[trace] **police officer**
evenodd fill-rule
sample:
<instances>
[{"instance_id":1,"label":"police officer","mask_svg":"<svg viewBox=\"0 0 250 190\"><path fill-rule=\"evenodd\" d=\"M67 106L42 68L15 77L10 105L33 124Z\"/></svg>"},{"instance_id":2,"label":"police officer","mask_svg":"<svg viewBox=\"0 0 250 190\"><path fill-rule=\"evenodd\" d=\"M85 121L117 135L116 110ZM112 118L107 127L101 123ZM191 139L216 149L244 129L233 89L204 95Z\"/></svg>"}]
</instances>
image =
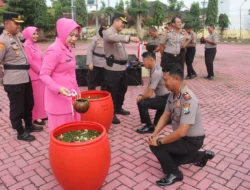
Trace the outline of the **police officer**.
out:
<instances>
[{"instance_id":1,"label":"police officer","mask_svg":"<svg viewBox=\"0 0 250 190\"><path fill-rule=\"evenodd\" d=\"M155 45L157 46L155 50L153 52L155 53L160 51L160 35L158 33L157 29L154 27L150 27L149 30L149 34L151 38L151 42L147 43L150 44Z\"/></svg>"},{"instance_id":2,"label":"police officer","mask_svg":"<svg viewBox=\"0 0 250 190\"><path fill-rule=\"evenodd\" d=\"M181 66L170 68L170 71L164 71L163 76L166 88L171 91L164 112L159 121L152 135L147 139L151 150L158 160L166 176L155 183L161 186L171 185L172 184L183 179L183 174L178 168L179 165L193 163L197 166L202 167L206 165L207 161L212 159L215 155L212 151L198 151L202 146L205 138L201 112L199 102L195 95L183 82L183 73ZM165 126L165 125L171 115L173 132L168 135L160 137L159 134Z\"/></svg>"},{"instance_id":3,"label":"police officer","mask_svg":"<svg viewBox=\"0 0 250 190\"><path fill-rule=\"evenodd\" d=\"M104 74L105 70L104 67L106 64L106 62L103 45L103 33L108 27L109 26L102 25L99 30L99 35L93 37L92 41L91 42L88 47L87 62L88 68L89 66L88 81L88 90L95 90L96 86L96 80L98 75L100 76L101 88L101 90L106 90L106 87L104 78Z\"/></svg>"},{"instance_id":4,"label":"police officer","mask_svg":"<svg viewBox=\"0 0 250 190\"><path fill-rule=\"evenodd\" d=\"M17 140L32 141L36 138L28 133L32 132L38 132L44 129L41 127L36 127L32 125L32 111L34 103L32 87L28 72L29 66L23 47L17 35L20 29L20 23L24 23L21 19L19 14L11 12L3 12L3 20L5 29L0 37L0 62L4 67L4 74L3 81L4 89L6 92L10 102L10 117L11 123L13 128L17 130ZM25 128L23 127L22 122L22 118L25 124Z\"/></svg>"},{"instance_id":5,"label":"police officer","mask_svg":"<svg viewBox=\"0 0 250 190\"><path fill-rule=\"evenodd\" d=\"M183 30L181 30L182 24L181 19L177 17L175 17L172 19L172 23L173 29L171 32L167 32L163 35L161 39L160 52L162 57L161 60L161 67L164 69L168 69L172 64L174 65L178 65L182 64L180 54L180 49L184 46L185 46L186 41L188 38L187 33Z\"/></svg>"},{"instance_id":6,"label":"police officer","mask_svg":"<svg viewBox=\"0 0 250 190\"><path fill-rule=\"evenodd\" d=\"M166 32L171 32L173 29L172 24L173 23L169 22L165 24L165 28L164 26Z\"/></svg>"},{"instance_id":7,"label":"police officer","mask_svg":"<svg viewBox=\"0 0 250 190\"><path fill-rule=\"evenodd\" d=\"M126 71L127 67L128 56L125 50L123 43L129 43L130 41L134 42L138 42L140 41L138 37L134 37L129 35L122 35L119 33L123 30L124 24L128 22L124 14L115 14L112 20L112 26L106 30L103 37L104 43L104 49L106 60L107 65L105 67L106 71L105 72L105 79L107 86L107 90L111 93L114 105L114 109L115 111L112 123L115 124L119 124L120 120L116 116L115 114L129 115L131 113L123 109L122 107L124 100L125 94L127 90L127 75Z\"/></svg>"},{"instance_id":8,"label":"police officer","mask_svg":"<svg viewBox=\"0 0 250 190\"><path fill-rule=\"evenodd\" d=\"M217 44L219 40L218 36L215 31L215 27L212 25L211 24L208 28L208 30L210 34L206 39L203 39L205 43L205 62L208 74L206 78L209 80L213 80L214 79L213 64L216 54L217 50Z\"/></svg>"},{"instance_id":9,"label":"police officer","mask_svg":"<svg viewBox=\"0 0 250 190\"><path fill-rule=\"evenodd\" d=\"M164 84L163 78L162 68L158 65L156 63L156 58L155 53L151 52L144 52L142 55L143 59L144 67L150 71L150 77L149 86L145 89L143 93L138 95L137 100L136 98L138 108L140 115L141 123L145 123L146 125L141 128L136 130L138 133L142 134L149 133L153 133L155 125L157 124L159 119L164 111L165 106L169 95L169 91L167 89ZM148 109L152 109L157 111L156 112L154 119L154 123L152 124L149 114ZM153 94L156 96L152 98Z\"/></svg>"},{"instance_id":10,"label":"police officer","mask_svg":"<svg viewBox=\"0 0 250 190\"><path fill-rule=\"evenodd\" d=\"M190 24L186 24L185 27L186 32L191 36L191 40L190 41L186 46L186 54L185 59L187 67L187 75L185 79L191 79L197 77L197 75L192 66L196 51L196 47L197 35L194 33Z\"/></svg>"}]
</instances>

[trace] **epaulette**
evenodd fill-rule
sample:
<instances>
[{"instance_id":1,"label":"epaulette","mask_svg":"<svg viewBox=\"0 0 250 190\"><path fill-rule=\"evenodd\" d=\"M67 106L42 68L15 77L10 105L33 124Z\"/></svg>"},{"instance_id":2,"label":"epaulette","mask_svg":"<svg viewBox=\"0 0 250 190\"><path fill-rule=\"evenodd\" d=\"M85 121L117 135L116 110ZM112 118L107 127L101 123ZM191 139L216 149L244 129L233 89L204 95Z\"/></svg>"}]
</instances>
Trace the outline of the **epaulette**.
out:
<instances>
[{"instance_id":1,"label":"epaulette","mask_svg":"<svg viewBox=\"0 0 250 190\"><path fill-rule=\"evenodd\" d=\"M185 101L187 101L191 99L191 97L189 93L187 92L183 93L182 95Z\"/></svg>"}]
</instances>

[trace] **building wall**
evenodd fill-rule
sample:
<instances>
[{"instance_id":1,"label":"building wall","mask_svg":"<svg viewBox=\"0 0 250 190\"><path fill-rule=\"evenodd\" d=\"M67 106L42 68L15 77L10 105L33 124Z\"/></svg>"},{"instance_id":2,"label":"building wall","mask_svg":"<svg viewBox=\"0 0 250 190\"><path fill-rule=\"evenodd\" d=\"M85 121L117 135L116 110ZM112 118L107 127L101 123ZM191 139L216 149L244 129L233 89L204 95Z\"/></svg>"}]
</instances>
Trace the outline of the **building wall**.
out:
<instances>
[{"instance_id":1,"label":"building wall","mask_svg":"<svg viewBox=\"0 0 250 190\"><path fill-rule=\"evenodd\" d=\"M229 27L230 30L240 30L240 6L242 5L243 1L244 3L241 9L241 29L244 30L250 30L250 16L248 12L248 11L250 8L250 1L248 0L245 3L244 1L246 0L219 0L218 3L219 10L219 14L223 13L228 15L231 24Z\"/></svg>"}]
</instances>

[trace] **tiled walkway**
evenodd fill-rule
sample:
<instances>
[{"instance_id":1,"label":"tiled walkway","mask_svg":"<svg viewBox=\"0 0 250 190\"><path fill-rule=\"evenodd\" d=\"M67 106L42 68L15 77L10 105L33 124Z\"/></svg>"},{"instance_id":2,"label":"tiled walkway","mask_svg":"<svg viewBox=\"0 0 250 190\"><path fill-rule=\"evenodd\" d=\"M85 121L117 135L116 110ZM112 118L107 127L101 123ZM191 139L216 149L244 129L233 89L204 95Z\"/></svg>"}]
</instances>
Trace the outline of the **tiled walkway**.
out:
<instances>
[{"instance_id":1,"label":"tiled walkway","mask_svg":"<svg viewBox=\"0 0 250 190\"><path fill-rule=\"evenodd\" d=\"M199 76L199 78L185 82L194 92L200 100L206 134L204 149L211 149L216 153L216 157L202 169L192 165L184 165L181 169L184 174L184 180L164 189L181 189L185 190L200 189L219 190L230 189L245 190L250 189L250 52L249 54L250 45L219 45L218 51L215 62L215 81L209 81L201 78L206 75L204 64L203 47L198 45L194 66ZM122 122L120 125L112 125L109 134L111 145L112 157L110 170L102 189L107 190L117 189L118 190L132 189L141 190L147 189L152 190L163 189L155 185L155 181L164 176L156 159L151 153L146 142L146 135L138 135L135 130L141 126L135 100L137 95L142 92L145 86L129 87L126 95L125 108L131 111L131 116L118 116ZM3 110L0 113L0 190L10 189L11 190L23 189L28 190L39 189L43 190L54 189L58 190L61 189L51 171L48 158L48 149L49 139L47 126L43 132L34 134L37 140L30 143L16 140L16 132L11 128L8 116L9 109L8 104L8 100L4 91L0 87L0 105ZM86 54L86 44L77 45L76 54ZM128 45L127 50L131 53L136 53L136 45ZM171 132L171 126L166 126L166 134ZM43 45L44 50L48 45ZM83 190L79 186L79 190Z\"/></svg>"}]
</instances>

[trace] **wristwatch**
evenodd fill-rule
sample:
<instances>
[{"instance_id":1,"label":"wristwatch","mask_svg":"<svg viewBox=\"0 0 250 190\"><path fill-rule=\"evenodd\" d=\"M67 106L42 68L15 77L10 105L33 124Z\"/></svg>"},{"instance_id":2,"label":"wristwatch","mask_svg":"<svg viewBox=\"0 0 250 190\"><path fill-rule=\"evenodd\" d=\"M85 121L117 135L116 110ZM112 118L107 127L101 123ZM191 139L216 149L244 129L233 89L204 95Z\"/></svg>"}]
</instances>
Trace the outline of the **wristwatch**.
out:
<instances>
[{"instance_id":1,"label":"wristwatch","mask_svg":"<svg viewBox=\"0 0 250 190\"><path fill-rule=\"evenodd\" d=\"M161 143L162 138L158 138L157 140L157 144L158 146L162 145L162 141Z\"/></svg>"}]
</instances>

